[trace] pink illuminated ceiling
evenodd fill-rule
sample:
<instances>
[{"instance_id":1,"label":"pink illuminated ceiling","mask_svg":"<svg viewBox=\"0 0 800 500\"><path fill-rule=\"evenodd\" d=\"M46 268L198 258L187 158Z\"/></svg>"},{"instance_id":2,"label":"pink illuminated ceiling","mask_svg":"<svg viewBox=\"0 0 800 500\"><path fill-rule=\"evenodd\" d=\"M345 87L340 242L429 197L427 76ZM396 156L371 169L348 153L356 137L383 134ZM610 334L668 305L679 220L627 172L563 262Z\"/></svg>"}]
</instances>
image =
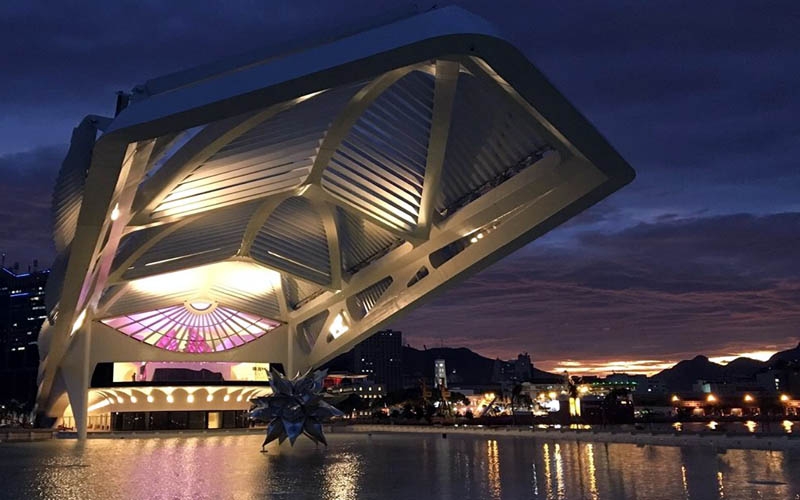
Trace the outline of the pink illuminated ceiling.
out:
<instances>
[{"instance_id":1,"label":"pink illuminated ceiling","mask_svg":"<svg viewBox=\"0 0 800 500\"><path fill-rule=\"evenodd\" d=\"M260 337L281 324L276 321L224 307L208 302L194 302L152 311L125 315L101 320L105 324L134 339L170 351L193 353L217 352L235 348Z\"/></svg>"}]
</instances>

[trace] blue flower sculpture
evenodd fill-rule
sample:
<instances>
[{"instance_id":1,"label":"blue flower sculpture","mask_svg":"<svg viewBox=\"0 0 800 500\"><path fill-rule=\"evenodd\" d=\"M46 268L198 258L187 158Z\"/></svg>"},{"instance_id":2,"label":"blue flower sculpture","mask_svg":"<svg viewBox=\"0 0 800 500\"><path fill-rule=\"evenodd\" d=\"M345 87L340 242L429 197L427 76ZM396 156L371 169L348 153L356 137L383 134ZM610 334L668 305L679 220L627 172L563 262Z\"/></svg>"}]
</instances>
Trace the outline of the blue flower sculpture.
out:
<instances>
[{"instance_id":1,"label":"blue flower sculpture","mask_svg":"<svg viewBox=\"0 0 800 500\"><path fill-rule=\"evenodd\" d=\"M273 392L271 396L255 398L253 402L255 406L249 414L252 419L268 423L267 435L262 447L277 439L281 444L288 438L292 446L299 435L304 434L316 443L327 444L322 428L323 420L335 416L340 416L344 413L322 400L323 381L328 370L308 372L290 379L273 369L270 369L270 384Z\"/></svg>"}]
</instances>

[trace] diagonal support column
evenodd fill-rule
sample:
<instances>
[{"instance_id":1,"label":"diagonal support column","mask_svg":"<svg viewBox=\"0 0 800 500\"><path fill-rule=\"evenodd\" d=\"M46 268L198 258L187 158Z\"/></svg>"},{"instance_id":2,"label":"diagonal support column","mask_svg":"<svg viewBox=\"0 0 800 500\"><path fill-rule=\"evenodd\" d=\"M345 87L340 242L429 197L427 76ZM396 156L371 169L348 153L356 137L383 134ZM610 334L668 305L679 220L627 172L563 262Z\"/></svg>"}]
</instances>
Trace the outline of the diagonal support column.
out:
<instances>
[{"instance_id":1,"label":"diagonal support column","mask_svg":"<svg viewBox=\"0 0 800 500\"><path fill-rule=\"evenodd\" d=\"M71 345L61 369L62 374L75 421L78 439L83 440L87 439L88 429L88 396L91 377L94 366L91 360L91 325L89 321L83 328L74 334L79 337Z\"/></svg>"},{"instance_id":2,"label":"diagonal support column","mask_svg":"<svg viewBox=\"0 0 800 500\"><path fill-rule=\"evenodd\" d=\"M440 191L440 184L447 145L460 67L458 62L443 60L438 60L436 66L434 96L432 119L427 154L425 175L423 184L417 228L415 232L417 237L427 239L431 227L436 196Z\"/></svg>"}]
</instances>

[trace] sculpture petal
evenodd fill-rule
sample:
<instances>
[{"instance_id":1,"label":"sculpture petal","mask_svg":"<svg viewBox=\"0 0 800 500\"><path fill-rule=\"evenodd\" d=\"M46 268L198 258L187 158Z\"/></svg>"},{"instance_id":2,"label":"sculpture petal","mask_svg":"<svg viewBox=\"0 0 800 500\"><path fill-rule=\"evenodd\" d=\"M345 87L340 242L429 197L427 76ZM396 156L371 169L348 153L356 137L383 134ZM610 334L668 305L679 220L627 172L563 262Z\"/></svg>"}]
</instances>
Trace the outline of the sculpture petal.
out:
<instances>
[{"instance_id":1,"label":"sculpture petal","mask_svg":"<svg viewBox=\"0 0 800 500\"><path fill-rule=\"evenodd\" d=\"M307 419L304 425L303 430L306 435L316 443L322 442L327 447L327 442L324 436L321 423L315 420L311 419Z\"/></svg>"},{"instance_id":2,"label":"sculpture petal","mask_svg":"<svg viewBox=\"0 0 800 500\"><path fill-rule=\"evenodd\" d=\"M284 427L282 421L279 419L273 419L268 426L268 431L264 443L261 445L264 446L268 444L276 439L278 439L282 442L286 435Z\"/></svg>"}]
</instances>

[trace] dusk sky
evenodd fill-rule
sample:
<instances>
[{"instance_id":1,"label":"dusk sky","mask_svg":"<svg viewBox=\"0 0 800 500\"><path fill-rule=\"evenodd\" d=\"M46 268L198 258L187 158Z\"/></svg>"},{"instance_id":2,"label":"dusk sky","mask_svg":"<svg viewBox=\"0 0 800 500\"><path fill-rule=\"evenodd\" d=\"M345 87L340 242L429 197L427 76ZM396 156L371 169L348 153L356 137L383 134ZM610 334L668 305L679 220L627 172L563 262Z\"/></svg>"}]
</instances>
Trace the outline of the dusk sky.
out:
<instances>
[{"instance_id":1,"label":"dusk sky","mask_svg":"<svg viewBox=\"0 0 800 500\"><path fill-rule=\"evenodd\" d=\"M638 172L635 182L575 219L394 323L413 346L467 346L487 356L513 357L527 350L540 368L576 370L612 368L647 371L701 353L714 357L789 348L800 338L800 2L684 2L491 1L455 2L496 24L595 126ZM357 26L428 8L434 3L393 1L282 2L242 1L180 3L138 0L134 2L7 2L0 5L0 221L0 249L8 255L5 263L53 260L49 212L52 187L72 130L85 114L113 115L116 90L127 90L151 77L252 49L304 38L323 39Z\"/></svg>"}]
</instances>

